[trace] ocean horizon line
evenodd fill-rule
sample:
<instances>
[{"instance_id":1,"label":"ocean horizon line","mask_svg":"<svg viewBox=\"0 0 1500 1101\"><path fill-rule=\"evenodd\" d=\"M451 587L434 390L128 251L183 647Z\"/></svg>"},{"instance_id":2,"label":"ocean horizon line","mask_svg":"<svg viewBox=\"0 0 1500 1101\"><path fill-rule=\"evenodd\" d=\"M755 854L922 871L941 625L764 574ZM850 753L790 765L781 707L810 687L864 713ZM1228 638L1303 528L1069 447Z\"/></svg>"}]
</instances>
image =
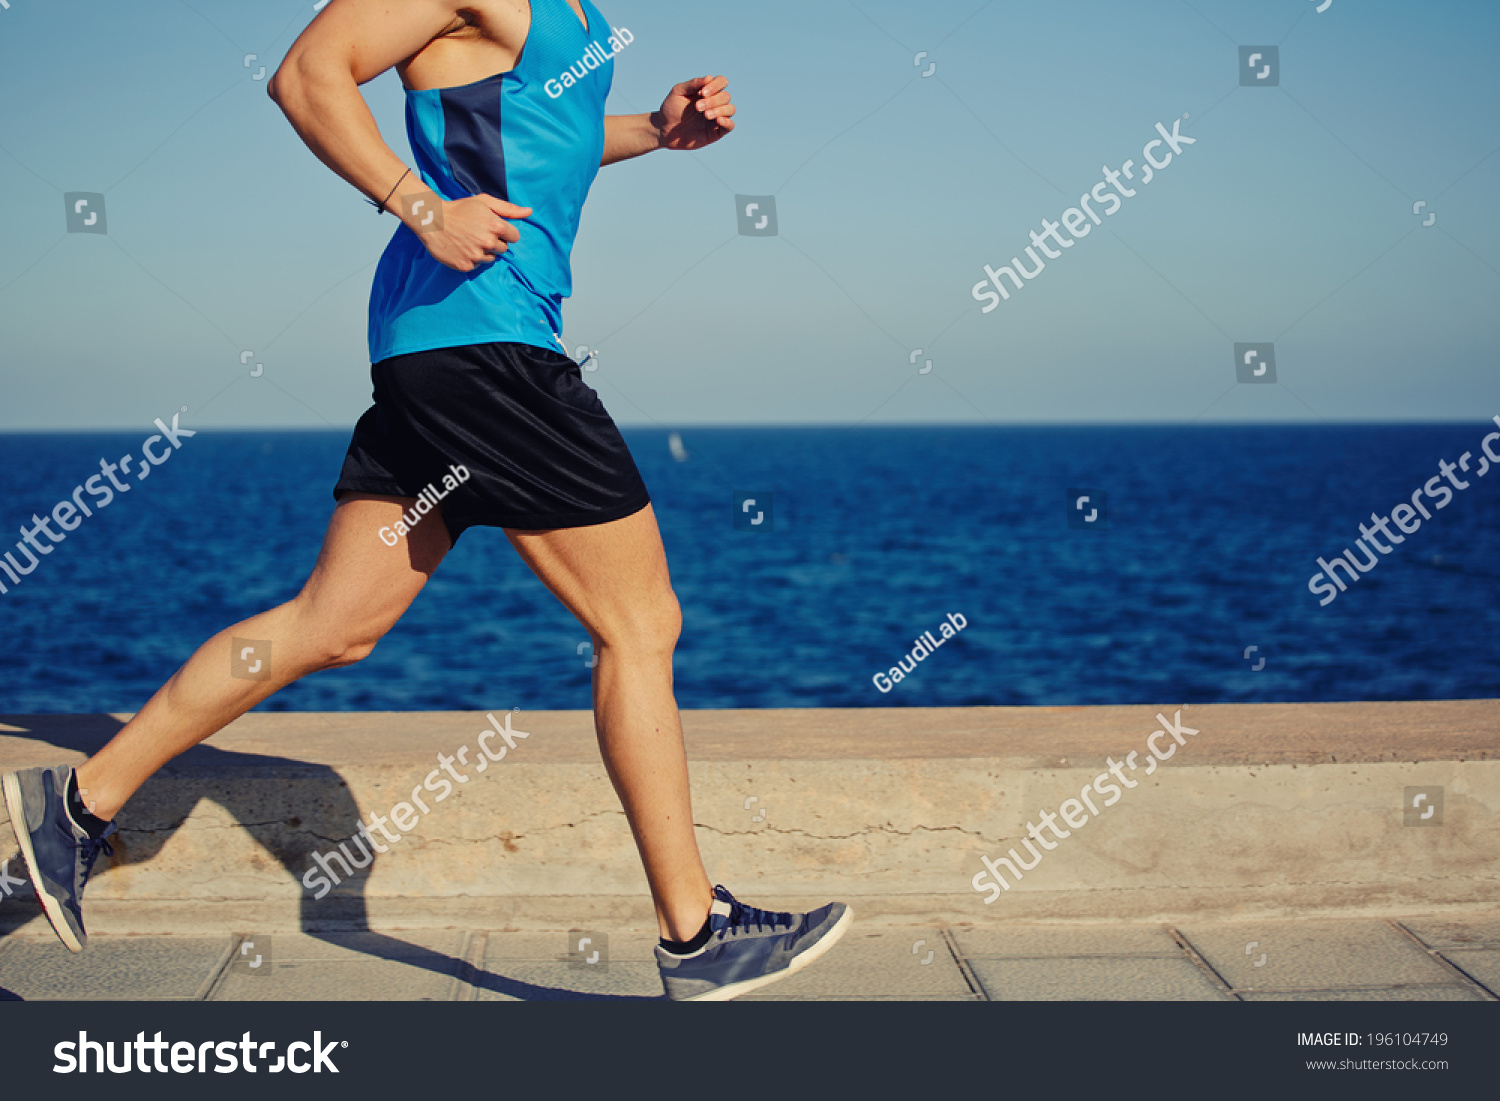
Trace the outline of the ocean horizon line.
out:
<instances>
[{"instance_id":1,"label":"ocean horizon line","mask_svg":"<svg viewBox=\"0 0 1500 1101\"><path fill-rule=\"evenodd\" d=\"M821 421L778 421L663 423L637 422L617 418L615 423L624 430L694 431L735 430L862 430L871 429L992 428L1003 429L1162 428L1181 429L1206 428L1397 427L1465 426L1476 421L1449 418L1258 420L1195 420L1186 422L1169 420L1056 421L1040 420L995 421L985 420L942 421L883 421L854 423ZM305 434L353 432L355 422L344 425L204 425L196 430L211 433L264 433ZM0 427L0 436L51 435L74 435L137 432L140 424L90 426Z\"/></svg>"}]
</instances>

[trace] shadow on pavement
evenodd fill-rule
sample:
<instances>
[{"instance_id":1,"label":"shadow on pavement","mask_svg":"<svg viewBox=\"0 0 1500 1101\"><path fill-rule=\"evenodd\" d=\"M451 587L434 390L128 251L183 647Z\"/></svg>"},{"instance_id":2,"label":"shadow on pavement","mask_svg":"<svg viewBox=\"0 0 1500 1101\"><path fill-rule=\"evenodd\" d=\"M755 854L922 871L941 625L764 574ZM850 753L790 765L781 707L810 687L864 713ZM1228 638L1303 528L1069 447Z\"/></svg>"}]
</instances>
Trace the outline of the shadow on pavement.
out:
<instances>
[{"instance_id":1,"label":"shadow on pavement","mask_svg":"<svg viewBox=\"0 0 1500 1101\"><path fill-rule=\"evenodd\" d=\"M360 950L373 957L400 962L445 975L462 974L477 988L527 1000L654 1000L645 998L584 993L534 984L471 968L461 959L370 930L364 890L378 853L362 868L354 868L332 895L318 902L301 882L312 857L299 817L260 821L266 803L257 789L265 782L305 784L322 804L320 820L335 825L335 837L352 838L362 825L361 813L340 773L332 767L284 757L226 751L204 742L176 759L144 785L136 798L137 805L151 805L155 822L133 819L129 805L119 814L119 831L112 840L116 855L107 859L111 867L145 864L154 859L204 798L220 806L299 883L302 933L333 943L352 932L364 934ZM22 738L88 754L98 751L124 724L108 714L81 716L0 716L4 736ZM29 884L21 889L11 887L0 898L0 946L8 934L41 914ZM23 879L27 873L11 838L0 839L0 861L9 861L10 876ZM184 785L171 780L187 772L206 784ZM0 1000L21 1000L19 996L0 985ZM338 851L332 841L319 844L320 852ZM329 930L330 916L336 914L337 931ZM247 769L257 780L244 783Z\"/></svg>"}]
</instances>

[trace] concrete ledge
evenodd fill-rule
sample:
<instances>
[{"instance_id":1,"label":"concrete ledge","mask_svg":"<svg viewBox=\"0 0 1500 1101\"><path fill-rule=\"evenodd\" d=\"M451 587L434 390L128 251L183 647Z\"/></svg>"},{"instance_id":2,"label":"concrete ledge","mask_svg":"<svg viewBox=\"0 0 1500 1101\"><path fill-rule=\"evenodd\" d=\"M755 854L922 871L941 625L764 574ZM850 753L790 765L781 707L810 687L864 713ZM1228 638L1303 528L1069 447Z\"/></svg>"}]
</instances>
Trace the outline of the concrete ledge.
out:
<instances>
[{"instance_id":1,"label":"concrete ledge","mask_svg":"<svg viewBox=\"0 0 1500 1101\"><path fill-rule=\"evenodd\" d=\"M711 875L762 905L793 906L845 897L864 915L909 922L1133 921L1477 910L1500 901L1500 700L1442 702L1191 706L1181 721L1199 730L1146 776L1147 738L1181 706L737 711L684 713L700 837ZM557 928L592 923L620 928L649 924L649 902L628 829L597 754L588 712L521 712L511 722L529 734L480 772L478 736L491 728L483 713L264 713L246 716L154 778L123 813L117 855L89 886L90 928L102 932L454 927ZM1137 786L1074 830L991 906L970 885L984 855L1000 858L1038 821L1134 750ZM0 716L0 769L77 762L108 739L128 716ZM314 851L325 853L403 801L419 822L366 869L357 870L320 901L300 883ZM1441 826L1403 826L1406 786L1443 787ZM0 901L0 929L34 919L34 902L18 895ZM458 756L467 779L443 799L437 755ZM8 824L0 824L0 860L15 852ZM506 744L491 732L492 754Z\"/></svg>"}]
</instances>

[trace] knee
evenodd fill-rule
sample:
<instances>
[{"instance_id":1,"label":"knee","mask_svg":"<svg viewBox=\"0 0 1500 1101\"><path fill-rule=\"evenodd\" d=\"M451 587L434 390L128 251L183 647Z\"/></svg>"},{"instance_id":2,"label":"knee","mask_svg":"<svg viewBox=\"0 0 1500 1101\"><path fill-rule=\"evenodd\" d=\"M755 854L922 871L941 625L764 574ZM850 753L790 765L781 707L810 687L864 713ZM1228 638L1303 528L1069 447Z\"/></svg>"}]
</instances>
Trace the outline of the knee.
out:
<instances>
[{"instance_id":1,"label":"knee","mask_svg":"<svg viewBox=\"0 0 1500 1101\"><path fill-rule=\"evenodd\" d=\"M325 657L324 668L339 668L357 663L368 657L373 652L378 640L372 639L346 642L329 650Z\"/></svg>"},{"instance_id":2,"label":"knee","mask_svg":"<svg viewBox=\"0 0 1500 1101\"><path fill-rule=\"evenodd\" d=\"M371 629L347 628L320 635L312 656L315 668L319 670L338 668L355 664L369 657L385 632Z\"/></svg>"},{"instance_id":3,"label":"knee","mask_svg":"<svg viewBox=\"0 0 1500 1101\"><path fill-rule=\"evenodd\" d=\"M302 594L287 607L292 616L286 632L298 641L288 648L296 650L297 675L352 665L367 658L394 622L379 615L362 615L323 604Z\"/></svg>"},{"instance_id":4,"label":"knee","mask_svg":"<svg viewBox=\"0 0 1500 1101\"><path fill-rule=\"evenodd\" d=\"M318 671L343 667L355 664L363 660L373 652L378 639L359 639L351 638L343 641L330 640L318 646L315 656L315 666Z\"/></svg>"},{"instance_id":5,"label":"knee","mask_svg":"<svg viewBox=\"0 0 1500 1101\"><path fill-rule=\"evenodd\" d=\"M641 604L614 622L605 625L599 633L602 646L634 656L671 656L681 633L682 621L680 606L674 593L669 588L665 593Z\"/></svg>"}]
</instances>

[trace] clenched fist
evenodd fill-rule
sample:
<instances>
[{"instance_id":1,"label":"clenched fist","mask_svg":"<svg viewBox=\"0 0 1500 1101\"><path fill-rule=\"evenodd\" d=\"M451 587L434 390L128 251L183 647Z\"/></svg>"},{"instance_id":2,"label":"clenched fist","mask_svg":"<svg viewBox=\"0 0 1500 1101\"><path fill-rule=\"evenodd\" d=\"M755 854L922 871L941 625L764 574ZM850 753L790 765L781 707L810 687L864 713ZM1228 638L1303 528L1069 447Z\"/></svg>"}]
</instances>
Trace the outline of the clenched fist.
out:
<instances>
[{"instance_id":1,"label":"clenched fist","mask_svg":"<svg viewBox=\"0 0 1500 1101\"><path fill-rule=\"evenodd\" d=\"M433 192L402 197L402 221L418 235L431 255L442 264L460 272L468 273L481 264L491 263L513 243L519 239L519 231L508 219L523 219L531 216L532 208L518 206L486 194L450 201L443 200Z\"/></svg>"}]
</instances>

